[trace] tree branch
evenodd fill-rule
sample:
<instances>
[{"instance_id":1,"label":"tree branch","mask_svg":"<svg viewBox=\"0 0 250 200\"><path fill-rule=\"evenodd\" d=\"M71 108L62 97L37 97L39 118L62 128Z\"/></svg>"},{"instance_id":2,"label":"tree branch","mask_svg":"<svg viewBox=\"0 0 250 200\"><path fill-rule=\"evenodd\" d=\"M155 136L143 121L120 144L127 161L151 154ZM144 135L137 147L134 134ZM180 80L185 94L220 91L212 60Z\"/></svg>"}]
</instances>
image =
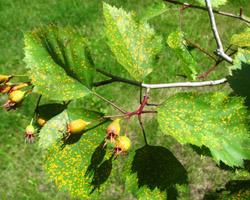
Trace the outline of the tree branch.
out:
<instances>
[{"instance_id":1,"label":"tree branch","mask_svg":"<svg viewBox=\"0 0 250 200\"><path fill-rule=\"evenodd\" d=\"M222 84L227 82L226 78L223 78L223 79L211 81L195 82L185 82L175 83L159 84L142 84L142 87L154 89L168 88L175 87L195 87L208 86L212 86Z\"/></svg>"},{"instance_id":2,"label":"tree branch","mask_svg":"<svg viewBox=\"0 0 250 200\"><path fill-rule=\"evenodd\" d=\"M115 76L100 70L96 70L103 74L110 77L118 82L122 82L137 86L140 86L144 88L157 89L165 88L180 87L195 87L212 86L222 84L227 82L226 78L225 78L218 80L211 81L195 82L184 82L174 83L156 84L146 84L142 83L142 84L138 82L134 81L133 81L119 77Z\"/></svg>"},{"instance_id":3,"label":"tree branch","mask_svg":"<svg viewBox=\"0 0 250 200\"><path fill-rule=\"evenodd\" d=\"M133 85L140 86L140 83L138 82L126 79L116 76L113 75L99 69L96 69L96 71L101 73L106 76L110 77L114 80L112 82L116 81L121 82L127 83Z\"/></svg>"},{"instance_id":4,"label":"tree branch","mask_svg":"<svg viewBox=\"0 0 250 200\"><path fill-rule=\"evenodd\" d=\"M220 37L217 29L215 20L213 12L212 7L210 0L205 0L207 8L209 15L210 20L213 33L217 44L217 49L213 52L218 56L219 56L231 64L232 64L233 60L233 59L226 54L225 54L222 43L220 39Z\"/></svg>"},{"instance_id":5,"label":"tree branch","mask_svg":"<svg viewBox=\"0 0 250 200\"><path fill-rule=\"evenodd\" d=\"M242 16L242 14L238 15L232 14L233 13L228 13L216 10L213 10L214 13L229 17L234 18L236 18L246 22L250 24L250 20L249 20ZM181 2L170 0L163 0L170 3L182 5L187 6L191 5L189 6L192 8L198 9L202 10L207 11L207 9L203 7L189 4L190 3Z\"/></svg>"}]
</instances>

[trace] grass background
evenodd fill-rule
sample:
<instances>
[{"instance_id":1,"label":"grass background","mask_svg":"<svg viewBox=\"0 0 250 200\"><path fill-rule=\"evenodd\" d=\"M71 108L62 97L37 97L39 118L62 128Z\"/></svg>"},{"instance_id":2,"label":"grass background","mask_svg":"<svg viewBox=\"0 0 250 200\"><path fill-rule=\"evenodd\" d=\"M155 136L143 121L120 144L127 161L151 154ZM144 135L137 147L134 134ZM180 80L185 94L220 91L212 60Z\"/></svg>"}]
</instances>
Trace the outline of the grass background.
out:
<instances>
[{"instance_id":1,"label":"grass background","mask_svg":"<svg viewBox=\"0 0 250 200\"><path fill-rule=\"evenodd\" d=\"M24 60L24 52L23 31L31 30L42 25L47 25L52 22L61 26L69 25L85 36L87 39L90 50L97 68L104 70L115 75L121 75L125 78L131 79L126 70L116 61L114 56L108 47L104 32L104 18L102 14L102 1L98 0L87 1L83 0L6 0L0 2L0 74L22 74L26 72ZM43 160L46 153L39 148L37 142L30 144L24 143L24 136L25 128L30 121L38 98L37 94L32 94L25 100L25 104L19 110L9 113L0 112L0 170L1 176L0 199L70 199L66 193L59 193L54 183L46 183L43 171ZM161 145L169 148L182 163L189 173L189 193L182 193L180 199L202 199L205 193L215 188L220 188L233 176L229 172L223 171L216 167L213 161L209 158L201 158L187 145L181 146L171 137L162 136L159 130L155 115L144 115L143 120L148 138L151 145ZM172 50L166 45L165 41L170 33L177 30L179 25L179 5L166 4L173 9L149 21L150 25L154 28L158 35L162 35L164 43L156 69L146 78L145 83L162 83L186 81L182 78L175 75L183 73L179 61ZM188 39L207 51L212 53L216 46L210 27L206 12L192 9L186 9L183 14L183 29L187 34ZM139 88L121 83L114 83L95 89L98 93L128 111L135 111L139 106ZM216 15L217 24L224 45L229 46L231 34L239 33L245 29L244 23L235 19ZM134 199L130 194L124 194L124 184L119 175L122 165L123 157L119 166L115 170L115 177L111 180L112 185L105 190L100 199ZM204 92L222 90L231 91L227 85L212 87L188 89L159 89L151 92L150 103L160 103L173 94L180 91ZM158 1L146 0L124 0L114 1L108 0L104 2L118 7L122 7L127 11L134 11L139 17L143 15L146 9ZM98 110L110 115L119 113L96 97L90 96L73 102L71 106L85 107L94 110ZM132 117L129 128L129 135L132 141L132 148L136 149L144 145L140 127L136 119ZM250 4L248 0L228 0L228 4L220 8L220 10L235 13L239 13L239 7L243 6L243 13L250 9ZM213 63L209 58L196 51L199 63L197 69L201 74L207 71ZM226 64L222 63L206 78L209 80L223 78L227 73ZM7 99L7 95L0 95L0 103L3 104ZM98 74L95 81L106 80L104 76ZM47 100L42 100L43 104ZM122 127L126 127L123 122Z\"/></svg>"}]
</instances>

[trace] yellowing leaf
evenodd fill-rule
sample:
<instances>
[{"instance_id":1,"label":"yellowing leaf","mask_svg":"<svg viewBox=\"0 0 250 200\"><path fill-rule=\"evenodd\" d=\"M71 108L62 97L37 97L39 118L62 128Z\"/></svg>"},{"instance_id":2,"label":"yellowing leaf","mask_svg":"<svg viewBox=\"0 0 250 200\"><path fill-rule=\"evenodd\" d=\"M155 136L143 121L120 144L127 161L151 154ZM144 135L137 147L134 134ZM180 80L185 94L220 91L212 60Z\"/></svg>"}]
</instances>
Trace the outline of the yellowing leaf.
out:
<instances>
[{"instance_id":1,"label":"yellowing leaf","mask_svg":"<svg viewBox=\"0 0 250 200\"><path fill-rule=\"evenodd\" d=\"M109 5L104 2L104 16L106 20L105 24L106 26L106 35L109 41L108 42L110 48L115 55L118 61L137 81L141 81L153 70L156 60L156 56L159 52L161 48L161 37L155 35L154 30L150 28L148 24L144 20L140 20L132 13L126 13L122 8L118 9Z\"/></svg>"},{"instance_id":2,"label":"yellowing leaf","mask_svg":"<svg viewBox=\"0 0 250 200\"><path fill-rule=\"evenodd\" d=\"M240 46L238 47L250 46L250 28L248 27L245 31L245 32L238 34L233 35L231 39L231 43Z\"/></svg>"}]
</instances>

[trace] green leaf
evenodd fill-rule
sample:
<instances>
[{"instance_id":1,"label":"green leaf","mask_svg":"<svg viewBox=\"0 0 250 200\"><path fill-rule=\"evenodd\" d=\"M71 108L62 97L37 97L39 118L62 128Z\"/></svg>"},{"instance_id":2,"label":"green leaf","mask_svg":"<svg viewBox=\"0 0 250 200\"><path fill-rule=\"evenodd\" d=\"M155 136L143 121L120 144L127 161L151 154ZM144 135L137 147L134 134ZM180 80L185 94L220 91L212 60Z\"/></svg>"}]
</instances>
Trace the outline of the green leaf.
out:
<instances>
[{"instance_id":1,"label":"green leaf","mask_svg":"<svg viewBox=\"0 0 250 200\"><path fill-rule=\"evenodd\" d=\"M64 141L60 133L60 136L47 151L45 163L45 172L49 181L55 180L59 190L68 190L70 196L86 199L97 199L100 193L109 183L108 179L112 174L112 161L113 157L112 153L104 148L104 140L106 133L107 124L103 122L94 125L92 124L87 126L88 129L81 134L77 135L71 135L68 140ZM68 109L67 111L68 119L63 119L68 122L78 118L84 119L88 121L99 118L101 115L99 114L80 109ZM64 111L60 116L67 115ZM54 118L50 121L55 121Z\"/></svg>"},{"instance_id":2,"label":"green leaf","mask_svg":"<svg viewBox=\"0 0 250 200\"><path fill-rule=\"evenodd\" d=\"M218 8L218 7L227 3L227 0L210 0L211 4L213 8ZM195 0L203 6L206 6L205 1L203 0Z\"/></svg>"},{"instance_id":3,"label":"green leaf","mask_svg":"<svg viewBox=\"0 0 250 200\"><path fill-rule=\"evenodd\" d=\"M67 129L67 124L70 124L71 121L75 120L80 118L87 122L89 121L93 121L94 119L102 117L103 116L99 113L92 111L91 111L84 109L80 109L73 108L65 110L58 115L49 120L43 127L40 132L39 135L40 137L39 144L41 147L46 149L49 148L61 139L62 139ZM87 126L85 131L81 134L84 134L89 130L89 126ZM73 135L68 138L69 140L74 137L73 136ZM79 137L81 136L80 134Z\"/></svg>"},{"instance_id":4,"label":"green leaf","mask_svg":"<svg viewBox=\"0 0 250 200\"><path fill-rule=\"evenodd\" d=\"M34 91L47 97L48 98L56 100L69 100L83 97L90 93L93 83L93 79L95 72L95 68L90 57L86 44L85 39L74 31L68 28L63 29L53 25L42 27L33 31L24 33L25 41L25 61L30 71L30 78L35 86Z\"/></svg>"},{"instance_id":5,"label":"green leaf","mask_svg":"<svg viewBox=\"0 0 250 200\"><path fill-rule=\"evenodd\" d=\"M250 85L250 81L249 77L250 73L250 51L246 49L239 49L239 50L236 56L235 57L234 64L231 68L231 77L230 75L227 79L229 83L231 88L233 89L236 94L242 97L246 97L245 103L250 109L250 89L249 91Z\"/></svg>"},{"instance_id":6,"label":"green leaf","mask_svg":"<svg viewBox=\"0 0 250 200\"><path fill-rule=\"evenodd\" d=\"M164 134L173 136L176 139L182 144L189 143L200 147L203 145L209 148L215 161L219 164L220 160L230 166L243 166L243 159L250 159L250 144L249 123L248 116L249 114L246 108L243 104L243 99L238 97L230 97L226 94L222 92L217 92L213 93L198 94L192 93L179 93L172 96L163 103L163 105L158 107L158 121L161 129Z\"/></svg>"},{"instance_id":7,"label":"green leaf","mask_svg":"<svg viewBox=\"0 0 250 200\"><path fill-rule=\"evenodd\" d=\"M151 200L155 199L159 200L164 199L175 199L177 195L177 191L176 186L182 185L187 183L187 172L178 160L174 156L170 151L163 147L159 146L151 146L147 145L137 150L134 152L130 153L125 163L122 176L126 178L126 191L132 194L139 199L147 199Z\"/></svg>"},{"instance_id":8,"label":"green leaf","mask_svg":"<svg viewBox=\"0 0 250 200\"><path fill-rule=\"evenodd\" d=\"M184 71L189 81L192 81L196 79L196 77L197 73L195 68L196 68L197 63L194 59L192 53L190 52L186 42L184 38L184 34L179 31L177 31L170 34L167 41L168 44L171 48L175 49L177 55L181 61Z\"/></svg>"},{"instance_id":9,"label":"green leaf","mask_svg":"<svg viewBox=\"0 0 250 200\"><path fill-rule=\"evenodd\" d=\"M142 81L153 69L155 65L156 61L156 56L159 52L161 48L161 44L162 38L155 35L154 30L150 28L148 24L144 20L140 20L132 13L126 13L122 8L118 9L109 5L104 2L104 16L106 20L105 24L106 26L105 32L108 39L108 44L110 48L115 55L119 63L138 81Z\"/></svg>"},{"instance_id":10,"label":"green leaf","mask_svg":"<svg viewBox=\"0 0 250 200\"><path fill-rule=\"evenodd\" d=\"M162 14L168 10L169 10L164 3L155 3L154 5L147 9L143 17L142 16L142 20L149 20Z\"/></svg>"},{"instance_id":11,"label":"green leaf","mask_svg":"<svg viewBox=\"0 0 250 200\"><path fill-rule=\"evenodd\" d=\"M231 44L238 45L240 47L250 46L250 28L248 27L245 31L245 32L238 34L233 35L231 39Z\"/></svg>"}]
</instances>

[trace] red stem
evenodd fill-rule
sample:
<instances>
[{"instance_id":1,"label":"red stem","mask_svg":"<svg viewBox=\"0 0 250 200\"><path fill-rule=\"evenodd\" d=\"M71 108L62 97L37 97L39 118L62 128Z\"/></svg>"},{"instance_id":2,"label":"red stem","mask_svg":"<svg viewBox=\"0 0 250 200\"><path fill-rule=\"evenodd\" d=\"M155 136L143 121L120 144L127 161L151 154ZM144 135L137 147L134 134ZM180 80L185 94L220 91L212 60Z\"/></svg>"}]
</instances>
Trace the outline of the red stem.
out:
<instances>
[{"instance_id":1,"label":"red stem","mask_svg":"<svg viewBox=\"0 0 250 200\"><path fill-rule=\"evenodd\" d=\"M209 53L204 50L203 50L199 47L193 43L184 36L184 39L198 49L204 53L209 56L213 59L215 60L216 63L218 61L213 55Z\"/></svg>"},{"instance_id":2,"label":"red stem","mask_svg":"<svg viewBox=\"0 0 250 200\"><path fill-rule=\"evenodd\" d=\"M127 112L117 106L103 97L97 94L98 93L92 93L103 100L111 105L117 109L121 112L125 114L127 114Z\"/></svg>"}]
</instances>

